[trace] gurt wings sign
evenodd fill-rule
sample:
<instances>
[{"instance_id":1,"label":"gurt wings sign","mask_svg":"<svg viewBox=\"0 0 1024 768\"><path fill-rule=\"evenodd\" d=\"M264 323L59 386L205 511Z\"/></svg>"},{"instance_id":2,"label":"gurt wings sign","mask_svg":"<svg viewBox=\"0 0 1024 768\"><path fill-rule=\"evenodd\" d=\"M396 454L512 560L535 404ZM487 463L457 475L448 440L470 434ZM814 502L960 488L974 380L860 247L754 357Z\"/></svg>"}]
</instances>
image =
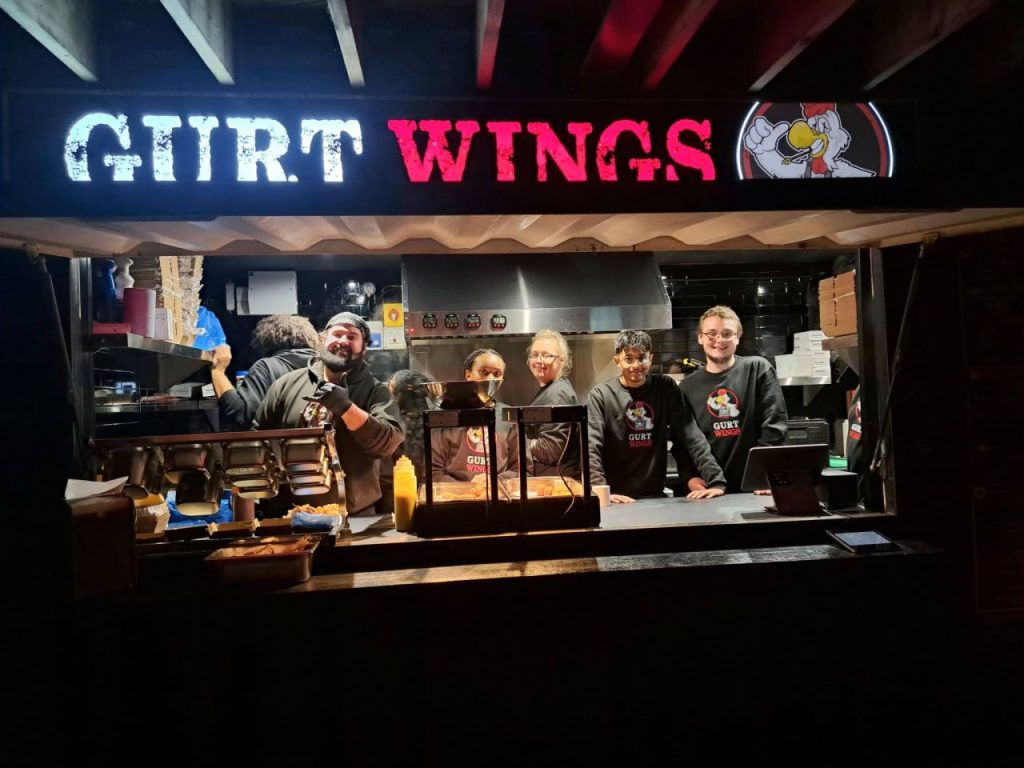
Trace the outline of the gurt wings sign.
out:
<instances>
[{"instance_id":1,"label":"gurt wings sign","mask_svg":"<svg viewBox=\"0 0 1024 768\"><path fill-rule=\"evenodd\" d=\"M494 180L499 184L512 183L525 171L542 184L556 177L567 182L587 182L592 174L590 156L593 147L593 169L601 183L620 183L620 164L628 169L628 180L643 183L662 179L677 183L688 173L703 181L714 181L716 172L710 150L711 122L684 117L671 123L663 138L664 160L652 155L653 139L648 121L619 118L596 132L593 121L572 121L560 126L547 121L402 119L386 119L387 137L380 130L372 133L400 155L408 182L462 183L473 144L493 147ZM158 182L175 182L175 134L185 131L191 135L184 141L193 155L191 180L202 183L212 181L213 132L225 129L234 133L234 182L299 183L300 176L285 169L295 139L284 123L272 117L157 114L142 115L134 129L146 137L140 146L126 113L91 112L75 120L66 134L63 157L68 179L82 184L106 178L114 182L133 182L143 174ZM304 118L299 120L299 152L303 155L318 154L321 162L313 168L317 182L344 183L346 159L363 154L364 138L363 120L355 118ZM104 134L108 146L113 138L117 146L101 153L103 171L90 162L90 144L95 133ZM528 137L528 157L516 156L516 138ZM632 154L622 163L619 156L629 142L634 145ZM476 139L482 131L490 137Z\"/></svg>"},{"instance_id":2,"label":"gurt wings sign","mask_svg":"<svg viewBox=\"0 0 1024 768\"><path fill-rule=\"evenodd\" d=\"M811 102L792 103L755 103L742 125L736 147L737 174L740 179L804 179L892 177L894 168L893 150L887 126L875 106L868 103Z\"/></svg>"},{"instance_id":3,"label":"gurt wings sign","mask_svg":"<svg viewBox=\"0 0 1024 768\"><path fill-rule=\"evenodd\" d=\"M236 95L46 92L25 90L4 92L0 131L0 216L75 216L196 219L235 215L421 215L657 212L755 210L824 204L820 192L804 192L805 185L747 185L730 173L733 166L740 168L740 178L870 178L875 201L895 205L879 180L892 175L892 152L881 116L869 105L758 104L752 111L748 102L415 100ZM731 157L737 126L743 124L736 158Z\"/></svg>"}]
</instances>

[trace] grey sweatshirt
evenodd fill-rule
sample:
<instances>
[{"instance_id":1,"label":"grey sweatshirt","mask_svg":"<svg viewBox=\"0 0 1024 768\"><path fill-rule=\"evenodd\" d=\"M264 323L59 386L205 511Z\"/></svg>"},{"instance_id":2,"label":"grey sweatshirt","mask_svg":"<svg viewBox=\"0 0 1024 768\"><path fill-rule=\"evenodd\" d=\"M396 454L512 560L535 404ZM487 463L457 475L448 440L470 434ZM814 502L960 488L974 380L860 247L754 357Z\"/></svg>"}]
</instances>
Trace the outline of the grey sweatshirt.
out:
<instances>
[{"instance_id":1,"label":"grey sweatshirt","mask_svg":"<svg viewBox=\"0 0 1024 768\"><path fill-rule=\"evenodd\" d=\"M379 478L380 459L391 455L404 439L398 408L386 386L374 378L364 363L360 362L348 374L345 381L352 402L370 414L367 422L357 430L350 431L342 420L321 406L308 402L303 398L312 396L323 377L323 364L318 360L312 360L307 368L289 373L274 382L260 406L253 423L253 429L297 428L318 426L330 421L334 422L336 446L345 475L346 502L350 513L360 512L376 503L381 497Z\"/></svg>"},{"instance_id":2,"label":"grey sweatshirt","mask_svg":"<svg viewBox=\"0 0 1024 768\"><path fill-rule=\"evenodd\" d=\"M588 420L592 484L610 484L612 493L626 495L636 498L662 495L667 473L667 443L671 439L680 477L685 481L699 474L710 487L725 487L725 479L704 438L687 409L675 381L667 376L652 373L640 388L627 388L616 378L597 385L591 391L588 402Z\"/></svg>"}]
</instances>

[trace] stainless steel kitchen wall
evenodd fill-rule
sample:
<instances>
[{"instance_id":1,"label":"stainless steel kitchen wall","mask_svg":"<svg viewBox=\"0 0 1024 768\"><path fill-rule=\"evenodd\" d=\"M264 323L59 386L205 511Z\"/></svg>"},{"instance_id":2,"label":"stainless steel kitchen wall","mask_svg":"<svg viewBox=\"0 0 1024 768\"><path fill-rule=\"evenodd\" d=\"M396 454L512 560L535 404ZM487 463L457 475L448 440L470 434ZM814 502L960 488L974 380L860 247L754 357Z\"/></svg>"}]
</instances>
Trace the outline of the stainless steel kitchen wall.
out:
<instances>
[{"instance_id":1,"label":"stainless steel kitchen wall","mask_svg":"<svg viewBox=\"0 0 1024 768\"><path fill-rule=\"evenodd\" d=\"M464 379L464 361L474 350L485 347L495 349L506 360L506 378L498 397L501 401L510 405L525 405L531 401L538 387L528 368L526 357L531 336L494 337L446 339L413 341L410 347L410 368L429 374L437 380ZM573 358L573 367L568 377L583 403L593 385L618 375L618 370L613 361L615 334L565 335Z\"/></svg>"}]
</instances>

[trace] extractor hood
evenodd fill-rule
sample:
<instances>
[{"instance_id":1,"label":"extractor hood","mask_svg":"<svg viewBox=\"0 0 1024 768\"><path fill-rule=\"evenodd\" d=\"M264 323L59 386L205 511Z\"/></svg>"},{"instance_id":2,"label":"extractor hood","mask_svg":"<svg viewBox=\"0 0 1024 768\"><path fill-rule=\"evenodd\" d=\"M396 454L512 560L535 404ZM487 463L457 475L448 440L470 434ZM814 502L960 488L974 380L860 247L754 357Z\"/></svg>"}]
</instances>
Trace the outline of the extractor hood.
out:
<instances>
[{"instance_id":1,"label":"extractor hood","mask_svg":"<svg viewBox=\"0 0 1024 768\"><path fill-rule=\"evenodd\" d=\"M544 328L572 334L616 332L628 328L654 330L671 328L671 304L653 252L593 253L403 255L402 268L406 332L410 340L435 338L531 334Z\"/></svg>"}]
</instances>

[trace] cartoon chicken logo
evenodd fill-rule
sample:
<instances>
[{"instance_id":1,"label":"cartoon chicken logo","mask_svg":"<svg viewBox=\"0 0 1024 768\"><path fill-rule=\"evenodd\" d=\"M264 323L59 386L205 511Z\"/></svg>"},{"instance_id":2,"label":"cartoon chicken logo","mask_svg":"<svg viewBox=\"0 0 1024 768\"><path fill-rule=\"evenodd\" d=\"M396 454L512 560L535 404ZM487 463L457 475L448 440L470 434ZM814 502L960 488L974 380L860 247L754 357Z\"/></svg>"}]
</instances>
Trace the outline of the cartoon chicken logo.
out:
<instances>
[{"instance_id":1,"label":"cartoon chicken logo","mask_svg":"<svg viewBox=\"0 0 1024 768\"><path fill-rule=\"evenodd\" d=\"M771 103L755 104L743 126L737 148L738 175L743 179L844 178L888 177L892 175L892 153L887 128L873 105L860 103L846 104L831 102L806 102L797 104Z\"/></svg>"},{"instance_id":2,"label":"cartoon chicken logo","mask_svg":"<svg viewBox=\"0 0 1024 768\"><path fill-rule=\"evenodd\" d=\"M653 411L649 405L641 401L634 401L627 406L626 413L626 417L627 423L631 426L634 431L650 431L654 429L653 415Z\"/></svg>"},{"instance_id":3,"label":"cartoon chicken logo","mask_svg":"<svg viewBox=\"0 0 1024 768\"><path fill-rule=\"evenodd\" d=\"M483 453L485 448L486 434L485 428L481 427L470 427L466 429L466 436L467 446L472 452L479 453Z\"/></svg>"},{"instance_id":4,"label":"cartoon chicken logo","mask_svg":"<svg viewBox=\"0 0 1024 768\"><path fill-rule=\"evenodd\" d=\"M736 394L732 390L724 388L718 388L711 392L707 400L707 406L708 410L714 418L721 419L735 418L739 416L739 399Z\"/></svg>"}]
</instances>

